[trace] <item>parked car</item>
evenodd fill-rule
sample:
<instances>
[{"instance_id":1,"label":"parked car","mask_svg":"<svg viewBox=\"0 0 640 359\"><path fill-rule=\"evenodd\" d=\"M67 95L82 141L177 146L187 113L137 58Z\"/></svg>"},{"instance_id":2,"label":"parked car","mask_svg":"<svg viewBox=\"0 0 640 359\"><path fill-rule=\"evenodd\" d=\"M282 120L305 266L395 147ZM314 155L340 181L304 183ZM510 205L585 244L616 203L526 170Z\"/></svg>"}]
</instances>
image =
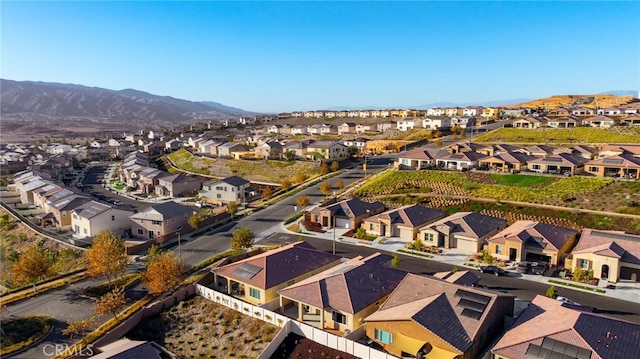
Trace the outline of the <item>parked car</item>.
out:
<instances>
[{"instance_id":1,"label":"parked car","mask_svg":"<svg viewBox=\"0 0 640 359\"><path fill-rule=\"evenodd\" d=\"M543 262L532 262L531 265L530 269L530 273L538 275L543 275L547 268L547 264Z\"/></svg>"},{"instance_id":2,"label":"parked car","mask_svg":"<svg viewBox=\"0 0 640 359\"><path fill-rule=\"evenodd\" d=\"M530 273L531 264L529 262L523 261L518 263L516 269L517 273L526 274Z\"/></svg>"},{"instance_id":3,"label":"parked car","mask_svg":"<svg viewBox=\"0 0 640 359\"><path fill-rule=\"evenodd\" d=\"M113 199L112 204L117 205L118 205L118 206L123 204L123 202L119 200L114 200Z\"/></svg>"},{"instance_id":4,"label":"parked car","mask_svg":"<svg viewBox=\"0 0 640 359\"><path fill-rule=\"evenodd\" d=\"M495 266L481 266L479 269L481 273L490 273L496 275L494 276L499 276L507 274L505 273L507 272L503 269L499 267Z\"/></svg>"},{"instance_id":5,"label":"parked car","mask_svg":"<svg viewBox=\"0 0 640 359\"><path fill-rule=\"evenodd\" d=\"M580 306L580 304L569 299L569 298L561 296L557 296L556 299L556 300L561 301L568 304Z\"/></svg>"}]
</instances>

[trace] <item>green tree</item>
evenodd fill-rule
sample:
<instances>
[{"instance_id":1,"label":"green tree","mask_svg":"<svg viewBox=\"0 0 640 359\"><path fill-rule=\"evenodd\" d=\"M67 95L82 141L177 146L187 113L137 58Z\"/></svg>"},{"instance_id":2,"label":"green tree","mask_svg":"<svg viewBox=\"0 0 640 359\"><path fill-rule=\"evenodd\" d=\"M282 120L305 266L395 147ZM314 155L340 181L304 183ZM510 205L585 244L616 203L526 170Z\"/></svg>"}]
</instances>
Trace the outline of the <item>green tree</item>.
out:
<instances>
[{"instance_id":1,"label":"green tree","mask_svg":"<svg viewBox=\"0 0 640 359\"><path fill-rule=\"evenodd\" d=\"M91 278L103 277L107 277L110 288L112 279L121 274L126 270L127 258L126 250L123 241L111 231L102 230L94 238L92 246L86 251L86 255L88 263L87 272Z\"/></svg>"},{"instance_id":2,"label":"green tree","mask_svg":"<svg viewBox=\"0 0 640 359\"><path fill-rule=\"evenodd\" d=\"M16 226L8 213L3 213L0 217L0 229L7 231L11 230Z\"/></svg>"},{"instance_id":3,"label":"green tree","mask_svg":"<svg viewBox=\"0 0 640 359\"><path fill-rule=\"evenodd\" d=\"M291 150L287 150L289 151L284 152L283 157L288 161L293 161L295 158L295 152Z\"/></svg>"},{"instance_id":4,"label":"green tree","mask_svg":"<svg viewBox=\"0 0 640 359\"><path fill-rule=\"evenodd\" d=\"M546 297L554 299L556 299L558 295L558 293L555 287L554 286L550 286L547 290L546 293Z\"/></svg>"},{"instance_id":5,"label":"green tree","mask_svg":"<svg viewBox=\"0 0 640 359\"><path fill-rule=\"evenodd\" d=\"M456 273L460 270L458 266L454 266L454 267L451 271L452 273Z\"/></svg>"},{"instance_id":6,"label":"green tree","mask_svg":"<svg viewBox=\"0 0 640 359\"><path fill-rule=\"evenodd\" d=\"M400 259L398 255L396 254L395 253L391 261L391 266L395 268L396 267L400 264Z\"/></svg>"},{"instance_id":7,"label":"green tree","mask_svg":"<svg viewBox=\"0 0 640 359\"><path fill-rule=\"evenodd\" d=\"M238 211L238 206L236 202L231 202L227 204L227 212L231 215L232 219L233 217Z\"/></svg>"},{"instance_id":8,"label":"green tree","mask_svg":"<svg viewBox=\"0 0 640 359\"><path fill-rule=\"evenodd\" d=\"M52 268L53 262L50 255L46 251L46 250L36 244L33 244L25 250L11 268L13 280L18 284L22 285L27 284L32 284L34 293L36 290L36 284L37 282L45 279L52 274Z\"/></svg>"},{"instance_id":9,"label":"green tree","mask_svg":"<svg viewBox=\"0 0 640 359\"><path fill-rule=\"evenodd\" d=\"M365 228L363 227L359 227L356 231L356 232L354 236L355 238L362 239L366 238L367 234L367 232Z\"/></svg>"},{"instance_id":10,"label":"green tree","mask_svg":"<svg viewBox=\"0 0 640 359\"><path fill-rule=\"evenodd\" d=\"M194 214L189 218L188 222L189 226L196 230L201 226L204 221L204 216L200 213L199 212Z\"/></svg>"},{"instance_id":11,"label":"green tree","mask_svg":"<svg viewBox=\"0 0 640 359\"><path fill-rule=\"evenodd\" d=\"M577 267L573 272L573 279L576 281L580 282L586 279L588 274L587 271L586 271L580 267Z\"/></svg>"},{"instance_id":12,"label":"green tree","mask_svg":"<svg viewBox=\"0 0 640 359\"><path fill-rule=\"evenodd\" d=\"M484 263L489 264L493 263L495 258L493 257L489 251L485 249L486 250L482 250L481 254L482 254L481 258Z\"/></svg>"},{"instance_id":13,"label":"green tree","mask_svg":"<svg viewBox=\"0 0 640 359\"><path fill-rule=\"evenodd\" d=\"M337 161L333 161L330 166L331 171L334 172L339 170L340 168L340 166L338 162Z\"/></svg>"},{"instance_id":14,"label":"green tree","mask_svg":"<svg viewBox=\"0 0 640 359\"><path fill-rule=\"evenodd\" d=\"M232 250L245 250L253 247L255 235L248 227L242 226L234 232L232 236L231 247Z\"/></svg>"},{"instance_id":15,"label":"green tree","mask_svg":"<svg viewBox=\"0 0 640 359\"><path fill-rule=\"evenodd\" d=\"M347 147L347 152L351 158L357 155L360 151L360 149L356 146L351 146Z\"/></svg>"}]
</instances>

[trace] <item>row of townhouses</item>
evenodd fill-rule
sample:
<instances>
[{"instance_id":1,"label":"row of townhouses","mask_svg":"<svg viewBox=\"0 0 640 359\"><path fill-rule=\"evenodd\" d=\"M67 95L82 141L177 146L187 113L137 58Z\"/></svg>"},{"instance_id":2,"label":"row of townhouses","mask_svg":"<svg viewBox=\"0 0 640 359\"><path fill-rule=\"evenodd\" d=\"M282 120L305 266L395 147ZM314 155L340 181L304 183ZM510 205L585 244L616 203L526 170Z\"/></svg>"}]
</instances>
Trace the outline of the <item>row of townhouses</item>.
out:
<instances>
[{"instance_id":1,"label":"row of townhouses","mask_svg":"<svg viewBox=\"0 0 640 359\"><path fill-rule=\"evenodd\" d=\"M556 148L545 145L538 145L526 147L502 144L460 143L442 149L424 148L418 148L401 155L395 166L400 169L439 169L464 171L473 169L503 172L527 172L572 175L591 175L599 177L616 177L632 179L640 179L640 144L606 144L599 150L590 146L578 145L567 148Z\"/></svg>"}]
</instances>

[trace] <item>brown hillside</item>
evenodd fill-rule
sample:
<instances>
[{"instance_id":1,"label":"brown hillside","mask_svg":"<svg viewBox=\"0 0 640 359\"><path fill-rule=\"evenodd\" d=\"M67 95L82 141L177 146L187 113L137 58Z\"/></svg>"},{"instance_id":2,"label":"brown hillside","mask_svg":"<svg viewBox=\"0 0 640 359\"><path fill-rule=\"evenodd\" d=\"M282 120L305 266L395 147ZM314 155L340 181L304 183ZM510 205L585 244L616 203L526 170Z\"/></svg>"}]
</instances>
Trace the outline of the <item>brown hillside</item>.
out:
<instances>
[{"instance_id":1,"label":"brown hillside","mask_svg":"<svg viewBox=\"0 0 640 359\"><path fill-rule=\"evenodd\" d=\"M601 94L599 95L555 95L547 98L534 100L529 102L508 106L510 108L518 108L522 107L529 108L536 108L538 107L550 109L555 109L561 107L583 106L584 107L595 108L596 106L600 108L614 107L627 104L634 98L630 95L622 96L618 96L607 94Z\"/></svg>"}]
</instances>

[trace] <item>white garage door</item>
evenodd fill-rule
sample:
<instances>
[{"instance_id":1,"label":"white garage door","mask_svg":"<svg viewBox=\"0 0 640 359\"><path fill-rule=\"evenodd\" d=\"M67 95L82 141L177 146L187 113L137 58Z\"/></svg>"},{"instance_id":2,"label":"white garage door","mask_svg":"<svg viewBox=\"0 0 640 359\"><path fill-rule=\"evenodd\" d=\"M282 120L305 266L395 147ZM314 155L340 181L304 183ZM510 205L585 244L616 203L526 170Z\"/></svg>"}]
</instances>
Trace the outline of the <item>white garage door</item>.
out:
<instances>
[{"instance_id":1,"label":"white garage door","mask_svg":"<svg viewBox=\"0 0 640 359\"><path fill-rule=\"evenodd\" d=\"M413 231L410 229L405 229L401 228L399 232L399 237L404 240L411 241L413 240Z\"/></svg>"},{"instance_id":2,"label":"white garage door","mask_svg":"<svg viewBox=\"0 0 640 359\"><path fill-rule=\"evenodd\" d=\"M467 253L476 253L477 251L477 246L475 241L460 239L459 237L456 244L458 249Z\"/></svg>"},{"instance_id":3,"label":"white garage door","mask_svg":"<svg viewBox=\"0 0 640 359\"><path fill-rule=\"evenodd\" d=\"M337 228L341 228L350 229L350 220L346 219L336 218L336 226Z\"/></svg>"}]
</instances>

